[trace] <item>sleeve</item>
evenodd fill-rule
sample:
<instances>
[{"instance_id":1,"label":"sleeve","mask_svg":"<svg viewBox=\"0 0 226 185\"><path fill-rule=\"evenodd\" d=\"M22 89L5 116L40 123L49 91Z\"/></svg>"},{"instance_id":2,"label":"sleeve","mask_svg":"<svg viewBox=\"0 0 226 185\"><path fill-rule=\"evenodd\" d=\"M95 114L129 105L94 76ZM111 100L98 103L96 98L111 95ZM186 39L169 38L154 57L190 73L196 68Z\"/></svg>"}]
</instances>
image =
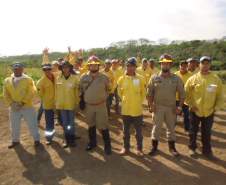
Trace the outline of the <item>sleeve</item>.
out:
<instances>
[{"instance_id":1,"label":"sleeve","mask_svg":"<svg viewBox=\"0 0 226 185\"><path fill-rule=\"evenodd\" d=\"M189 107L193 107L192 98L192 87L191 82L192 84L192 78L189 78L185 84L185 101L187 105L188 103Z\"/></svg>"},{"instance_id":2,"label":"sleeve","mask_svg":"<svg viewBox=\"0 0 226 185\"><path fill-rule=\"evenodd\" d=\"M141 80L141 96L142 100L144 100L146 95L146 91L145 86L146 85L145 82L145 78L141 78L140 82Z\"/></svg>"},{"instance_id":3,"label":"sleeve","mask_svg":"<svg viewBox=\"0 0 226 185\"><path fill-rule=\"evenodd\" d=\"M147 90L147 96L152 97L154 96L154 83L153 83L155 76L152 76L149 81L148 83Z\"/></svg>"},{"instance_id":4,"label":"sleeve","mask_svg":"<svg viewBox=\"0 0 226 185\"><path fill-rule=\"evenodd\" d=\"M79 95L81 95L84 91L82 83L83 81L83 77L82 75L79 81L78 87L79 91Z\"/></svg>"},{"instance_id":5,"label":"sleeve","mask_svg":"<svg viewBox=\"0 0 226 185\"><path fill-rule=\"evenodd\" d=\"M80 86L79 79L80 78L76 78L75 83L75 96L76 102L75 100L76 105L78 105L80 100L80 91L79 84Z\"/></svg>"},{"instance_id":6,"label":"sleeve","mask_svg":"<svg viewBox=\"0 0 226 185\"><path fill-rule=\"evenodd\" d=\"M41 99L43 98L44 90L42 80L39 80L36 85L38 95L39 95Z\"/></svg>"},{"instance_id":7,"label":"sleeve","mask_svg":"<svg viewBox=\"0 0 226 185\"><path fill-rule=\"evenodd\" d=\"M117 82L117 91L120 98L121 100L122 98L123 95L121 94L123 93L122 89L122 85L123 77L120 77Z\"/></svg>"},{"instance_id":8,"label":"sleeve","mask_svg":"<svg viewBox=\"0 0 226 185\"><path fill-rule=\"evenodd\" d=\"M36 88L33 80L32 79L28 79L28 83L27 90L25 95L22 99L22 102L26 104L27 103L29 103L32 98L33 100L33 96L34 97L36 92Z\"/></svg>"},{"instance_id":9,"label":"sleeve","mask_svg":"<svg viewBox=\"0 0 226 185\"><path fill-rule=\"evenodd\" d=\"M182 104L184 102L185 98L185 94L183 82L180 77L177 76L178 80L177 87L177 91L179 95L179 100Z\"/></svg>"},{"instance_id":10,"label":"sleeve","mask_svg":"<svg viewBox=\"0 0 226 185\"><path fill-rule=\"evenodd\" d=\"M111 89L111 82L109 78L105 75L106 91L109 93Z\"/></svg>"},{"instance_id":11,"label":"sleeve","mask_svg":"<svg viewBox=\"0 0 226 185\"><path fill-rule=\"evenodd\" d=\"M218 83L216 98L215 111L217 111L221 109L222 108L223 108L224 99L223 90L222 82L218 77Z\"/></svg>"},{"instance_id":12,"label":"sleeve","mask_svg":"<svg viewBox=\"0 0 226 185\"><path fill-rule=\"evenodd\" d=\"M10 106L13 102L13 101L9 92L8 91L6 86L7 82L6 79L3 84L3 97L5 102L7 106Z\"/></svg>"},{"instance_id":13,"label":"sleeve","mask_svg":"<svg viewBox=\"0 0 226 185\"><path fill-rule=\"evenodd\" d=\"M109 80L110 80L110 92L113 92L115 84L115 82L113 74L112 74Z\"/></svg>"}]
</instances>

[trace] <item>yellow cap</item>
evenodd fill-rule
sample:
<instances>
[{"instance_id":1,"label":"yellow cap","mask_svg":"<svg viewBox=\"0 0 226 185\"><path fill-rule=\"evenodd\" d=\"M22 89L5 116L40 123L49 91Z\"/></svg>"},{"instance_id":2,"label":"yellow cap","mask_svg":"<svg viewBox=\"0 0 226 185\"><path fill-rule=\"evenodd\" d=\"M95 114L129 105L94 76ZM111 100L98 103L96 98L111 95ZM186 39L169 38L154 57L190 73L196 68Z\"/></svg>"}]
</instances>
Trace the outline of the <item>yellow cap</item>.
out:
<instances>
[{"instance_id":1,"label":"yellow cap","mask_svg":"<svg viewBox=\"0 0 226 185\"><path fill-rule=\"evenodd\" d=\"M100 62L98 61L88 61L87 65L92 65L92 64L96 65L100 65Z\"/></svg>"},{"instance_id":2,"label":"yellow cap","mask_svg":"<svg viewBox=\"0 0 226 185\"><path fill-rule=\"evenodd\" d=\"M165 58L159 61L161 63L172 63L174 61L166 59Z\"/></svg>"}]
</instances>

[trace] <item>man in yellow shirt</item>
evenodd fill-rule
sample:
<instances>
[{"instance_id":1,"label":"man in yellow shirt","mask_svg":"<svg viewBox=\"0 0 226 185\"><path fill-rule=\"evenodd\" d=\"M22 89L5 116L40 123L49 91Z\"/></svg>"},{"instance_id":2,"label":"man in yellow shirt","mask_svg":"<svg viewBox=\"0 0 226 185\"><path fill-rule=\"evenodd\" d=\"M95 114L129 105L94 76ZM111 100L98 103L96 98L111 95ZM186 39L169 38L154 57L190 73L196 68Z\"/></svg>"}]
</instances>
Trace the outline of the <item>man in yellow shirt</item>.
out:
<instances>
[{"instance_id":1,"label":"man in yellow shirt","mask_svg":"<svg viewBox=\"0 0 226 185\"><path fill-rule=\"evenodd\" d=\"M79 79L77 75L73 75L72 76L71 71L73 67L69 62L66 61L62 62L62 63L60 68L62 72L62 74L57 78L56 83L55 97L56 109L60 110L64 132L65 137L65 141L66 141L63 146L64 148L69 147L74 147L76 146L75 139L76 139L75 134L75 125L74 121L75 117L75 109L79 102L79 91L78 93L79 87Z\"/></svg>"},{"instance_id":2,"label":"man in yellow shirt","mask_svg":"<svg viewBox=\"0 0 226 185\"><path fill-rule=\"evenodd\" d=\"M129 58L126 64L127 68L126 70L126 74L120 77L117 83L118 85L118 92L120 99L121 97L122 104L122 108L121 113L123 120L123 136L124 146L120 152L121 155L128 154L130 150L130 128L132 124L135 128L136 132L137 148L136 154L139 156L143 156L143 139L142 130L143 116L142 109L143 111L142 103L145 97L145 89L144 78L140 75L135 73L136 69L136 58L132 57L134 58Z\"/></svg>"},{"instance_id":3,"label":"man in yellow shirt","mask_svg":"<svg viewBox=\"0 0 226 185\"><path fill-rule=\"evenodd\" d=\"M155 64L155 60L151 58L148 60L149 68L151 71L151 76L154 74L156 74L160 71L156 68Z\"/></svg>"},{"instance_id":4,"label":"man in yellow shirt","mask_svg":"<svg viewBox=\"0 0 226 185\"><path fill-rule=\"evenodd\" d=\"M111 70L111 61L110 59L106 59L105 62L104 69L100 71L108 77L109 81L109 86L110 88L109 93L106 104L107 104L108 115L110 119L110 109L111 107L114 94L114 89L115 85L116 81L115 83L113 72Z\"/></svg>"},{"instance_id":5,"label":"man in yellow shirt","mask_svg":"<svg viewBox=\"0 0 226 185\"><path fill-rule=\"evenodd\" d=\"M142 76L143 76L143 77L145 80L145 86L146 86L151 76L151 71L148 65L148 60L145 58L143 58L142 61L142 65L136 69L136 72Z\"/></svg>"},{"instance_id":6,"label":"man in yellow shirt","mask_svg":"<svg viewBox=\"0 0 226 185\"><path fill-rule=\"evenodd\" d=\"M120 60L114 59L110 62L112 62L112 66L111 69L113 73L115 81L117 82L120 77L124 74L124 70L122 68L121 69L119 65L119 61ZM119 108L119 103L120 99L118 95L117 87L117 83L115 83L114 91L115 105L115 111L118 115L120 113Z\"/></svg>"},{"instance_id":7,"label":"man in yellow shirt","mask_svg":"<svg viewBox=\"0 0 226 185\"><path fill-rule=\"evenodd\" d=\"M186 60L188 63L188 71L193 75L199 72L199 61L197 59L193 58L189 58Z\"/></svg>"},{"instance_id":8,"label":"man in yellow shirt","mask_svg":"<svg viewBox=\"0 0 226 185\"><path fill-rule=\"evenodd\" d=\"M190 155L192 156L196 155L196 150L197 146L196 141L200 123L201 121L201 131L202 151L203 155L209 157L213 157L211 146L211 131L213 123L214 112L222 108L224 100L223 95L222 87L222 83L219 77L210 71L211 62L211 58L207 56L200 57L200 72L197 73L190 78L188 80L185 85L186 97L186 102L190 108L190 119L191 126L189 135L190 139L189 146L190 150L189 151Z\"/></svg>"},{"instance_id":9,"label":"man in yellow shirt","mask_svg":"<svg viewBox=\"0 0 226 185\"><path fill-rule=\"evenodd\" d=\"M45 130L46 144L49 145L50 145L55 132L54 127L54 119L55 99L55 79L56 79L52 71L51 72L52 68L51 64L45 64L41 66L44 73L43 77L38 81L36 86L37 86L38 93L41 99L44 111L45 111L45 118L46 126Z\"/></svg>"},{"instance_id":10,"label":"man in yellow shirt","mask_svg":"<svg viewBox=\"0 0 226 185\"><path fill-rule=\"evenodd\" d=\"M182 80L176 75L170 72L172 65L172 56L168 54L163 54L160 58L161 69L160 73L152 76L149 82L148 87L148 91L147 95L150 108L150 112L153 112L153 119L154 125L152 131L152 146L151 150L149 154L154 156L157 152L158 142L160 138L161 130L163 122L165 122L167 129L167 137L169 149L170 153L175 157L180 156L175 147L176 136L175 132L176 114L180 114L182 109L182 104L183 106L185 96L183 84ZM176 91L179 95L179 106L176 106Z\"/></svg>"},{"instance_id":11,"label":"man in yellow shirt","mask_svg":"<svg viewBox=\"0 0 226 185\"><path fill-rule=\"evenodd\" d=\"M192 75L189 71L188 73L188 62L183 60L183 61L180 62L179 71L175 72L175 74L179 77L180 77L183 82L184 85L186 82ZM188 132L190 127L189 118L189 108L187 104L185 102L182 107L182 109L184 120L184 129L187 133ZM177 92L176 101L176 105L179 106L179 99L178 94Z\"/></svg>"},{"instance_id":12,"label":"man in yellow shirt","mask_svg":"<svg viewBox=\"0 0 226 185\"><path fill-rule=\"evenodd\" d=\"M61 70L60 72L59 67L60 65L58 61L53 61L51 62L52 68L52 70L51 71L55 77L56 78L61 74Z\"/></svg>"},{"instance_id":13,"label":"man in yellow shirt","mask_svg":"<svg viewBox=\"0 0 226 185\"><path fill-rule=\"evenodd\" d=\"M35 146L38 146L40 143L40 136L38 131L36 115L35 109L34 109L32 101L34 97L36 89L33 80L29 77L23 73L24 69L24 65L21 63L16 63L12 65L13 73L12 75L4 80L3 91L3 96L6 103L10 108L9 113L10 111L10 120L12 136L12 142L8 147L8 148L12 148L20 144L20 129L22 116L24 118L28 125L29 130L33 137L35 142Z\"/></svg>"}]
</instances>

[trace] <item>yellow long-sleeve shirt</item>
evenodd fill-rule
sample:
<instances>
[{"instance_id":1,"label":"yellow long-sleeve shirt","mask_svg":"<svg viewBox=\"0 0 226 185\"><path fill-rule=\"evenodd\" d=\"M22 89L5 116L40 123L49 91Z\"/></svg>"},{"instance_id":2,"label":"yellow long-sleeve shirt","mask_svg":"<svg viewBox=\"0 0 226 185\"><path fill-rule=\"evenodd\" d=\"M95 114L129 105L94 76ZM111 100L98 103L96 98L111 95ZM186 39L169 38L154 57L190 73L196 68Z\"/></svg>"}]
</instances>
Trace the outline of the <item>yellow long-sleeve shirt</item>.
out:
<instances>
[{"instance_id":1,"label":"yellow long-sleeve shirt","mask_svg":"<svg viewBox=\"0 0 226 185\"><path fill-rule=\"evenodd\" d=\"M24 104L24 107L32 107L32 101L34 97L36 92L36 88L34 84L34 82L31 78L24 74L23 75L20 81L19 81L16 86L13 81L14 81L14 75L12 75L4 80L3 91L3 96L5 101L8 106L10 106L13 102L22 103Z\"/></svg>"},{"instance_id":2,"label":"yellow long-sleeve shirt","mask_svg":"<svg viewBox=\"0 0 226 185\"><path fill-rule=\"evenodd\" d=\"M138 116L142 115L142 111L143 109L142 104L144 100L146 92L145 91L145 86L144 79L141 75L137 74L134 76L132 76L124 75L120 77L117 83L118 87L118 94L121 99L122 103L122 115L137 116Z\"/></svg>"},{"instance_id":3,"label":"yellow long-sleeve shirt","mask_svg":"<svg viewBox=\"0 0 226 185\"><path fill-rule=\"evenodd\" d=\"M142 66L141 66L137 68L136 71L139 75L143 76L143 77L145 80L145 85L147 85L149 81L152 74L151 71L151 70L148 66L146 70L144 70Z\"/></svg>"},{"instance_id":4,"label":"yellow long-sleeve shirt","mask_svg":"<svg viewBox=\"0 0 226 185\"><path fill-rule=\"evenodd\" d=\"M116 82L114 88L114 90L117 86L117 82L120 77L123 76L124 72L125 71L121 68L118 68L114 70L112 68L112 70L114 77L114 78Z\"/></svg>"},{"instance_id":5,"label":"yellow long-sleeve shirt","mask_svg":"<svg viewBox=\"0 0 226 185\"><path fill-rule=\"evenodd\" d=\"M61 75L57 78L56 82L55 99L56 105L56 109L67 110L74 110L77 105L78 105L79 99L79 80L77 75L69 75L71 76L67 79L62 75Z\"/></svg>"},{"instance_id":6,"label":"yellow long-sleeve shirt","mask_svg":"<svg viewBox=\"0 0 226 185\"><path fill-rule=\"evenodd\" d=\"M44 75L37 83L37 87L38 93L41 99L43 104L43 108L47 110L56 108L55 107L55 79L54 77L54 81L52 81Z\"/></svg>"},{"instance_id":7,"label":"yellow long-sleeve shirt","mask_svg":"<svg viewBox=\"0 0 226 185\"><path fill-rule=\"evenodd\" d=\"M110 70L106 72L105 70L100 71L107 76L109 80L109 83L110 93L114 93L114 88L116 85L116 83L114 77L113 72Z\"/></svg>"},{"instance_id":8,"label":"yellow long-sleeve shirt","mask_svg":"<svg viewBox=\"0 0 226 185\"><path fill-rule=\"evenodd\" d=\"M192 73L188 72L184 74L180 74L182 73L180 71L176 71L175 74L179 77L180 77L183 82L184 86L185 85L187 81L192 75ZM176 100L179 101L179 96L177 92L176 96Z\"/></svg>"},{"instance_id":9,"label":"yellow long-sleeve shirt","mask_svg":"<svg viewBox=\"0 0 226 185\"><path fill-rule=\"evenodd\" d=\"M198 73L189 78L185 85L186 98L186 102L189 106L190 107L196 107L198 110L195 112L198 116L203 117L207 117L213 113L215 112L213 111L219 110L223 105L223 100L222 83L219 77L211 72L206 75L202 75L199 71Z\"/></svg>"}]
</instances>

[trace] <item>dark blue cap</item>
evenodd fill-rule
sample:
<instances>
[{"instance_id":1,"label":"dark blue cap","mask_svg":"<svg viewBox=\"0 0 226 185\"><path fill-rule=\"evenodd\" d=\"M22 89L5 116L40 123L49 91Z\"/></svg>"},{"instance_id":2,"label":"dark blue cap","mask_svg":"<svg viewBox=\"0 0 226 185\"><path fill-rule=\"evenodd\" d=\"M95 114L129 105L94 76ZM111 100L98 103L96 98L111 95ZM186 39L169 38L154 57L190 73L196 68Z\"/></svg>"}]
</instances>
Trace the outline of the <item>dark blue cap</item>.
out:
<instances>
[{"instance_id":1,"label":"dark blue cap","mask_svg":"<svg viewBox=\"0 0 226 185\"><path fill-rule=\"evenodd\" d=\"M14 69L19 68L24 68L25 67L24 64L23 64L19 62L14 62L16 63L12 64L12 68Z\"/></svg>"},{"instance_id":2,"label":"dark blue cap","mask_svg":"<svg viewBox=\"0 0 226 185\"><path fill-rule=\"evenodd\" d=\"M132 57L128 59L126 63L126 65L132 65L136 66L136 64L137 62L135 57Z\"/></svg>"}]
</instances>

